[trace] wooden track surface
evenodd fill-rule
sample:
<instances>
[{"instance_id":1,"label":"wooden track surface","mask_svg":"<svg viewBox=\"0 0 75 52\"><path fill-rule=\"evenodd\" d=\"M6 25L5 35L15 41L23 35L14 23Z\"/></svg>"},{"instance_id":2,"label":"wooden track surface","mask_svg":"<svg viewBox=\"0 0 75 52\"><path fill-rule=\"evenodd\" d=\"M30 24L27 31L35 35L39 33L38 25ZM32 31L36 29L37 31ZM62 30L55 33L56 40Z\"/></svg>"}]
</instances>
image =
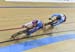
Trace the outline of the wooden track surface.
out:
<instances>
[{"instance_id":1,"label":"wooden track surface","mask_svg":"<svg viewBox=\"0 0 75 52\"><path fill-rule=\"evenodd\" d=\"M60 25L55 27L55 29L53 29L54 32L59 31L71 30L75 30L75 8L0 8L0 29L10 28L17 27L21 26L23 24L33 20L33 19L37 18L43 21L43 22L47 22L49 17L50 17L51 14L56 13L64 13L67 17L67 21L64 23ZM0 2L1 6L7 6L5 5L10 6L20 6L18 5L24 6L74 6L75 4L70 5L72 4L55 4L53 3L49 4L51 3L46 3L46 5L43 3L42 4L40 3L35 5L35 3L29 3L31 4L26 3L28 4L20 3L13 3L15 4L11 3L5 3L1 2L1 4ZM9 39L10 36L15 33L21 30L12 30L10 31L6 31L0 32L0 41L6 40ZM10 43L2 44L0 46L6 46L12 44L13 42ZM64 33L53 34L53 36L56 36L62 34L67 33L69 32L62 32ZM44 32L42 31L37 31L37 32L33 34L41 34ZM71 32L75 32L75 31L69 31Z\"/></svg>"},{"instance_id":2,"label":"wooden track surface","mask_svg":"<svg viewBox=\"0 0 75 52\"><path fill-rule=\"evenodd\" d=\"M75 6L75 3L54 3L42 2L38 3L40 2L33 3L35 2L4 2L0 0L0 5L3 6Z\"/></svg>"}]
</instances>

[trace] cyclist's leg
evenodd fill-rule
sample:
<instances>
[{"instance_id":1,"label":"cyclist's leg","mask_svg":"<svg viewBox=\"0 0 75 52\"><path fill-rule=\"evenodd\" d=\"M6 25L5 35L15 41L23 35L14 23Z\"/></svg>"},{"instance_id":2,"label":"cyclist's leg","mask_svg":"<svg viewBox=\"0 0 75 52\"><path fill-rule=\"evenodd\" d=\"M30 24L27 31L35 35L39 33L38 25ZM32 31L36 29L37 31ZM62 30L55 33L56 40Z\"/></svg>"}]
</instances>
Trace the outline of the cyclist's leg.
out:
<instances>
[{"instance_id":1,"label":"cyclist's leg","mask_svg":"<svg viewBox=\"0 0 75 52\"><path fill-rule=\"evenodd\" d=\"M21 31L20 31L16 33L11 35L11 38L15 39L16 37L22 34L24 30L23 30Z\"/></svg>"}]
</instances>

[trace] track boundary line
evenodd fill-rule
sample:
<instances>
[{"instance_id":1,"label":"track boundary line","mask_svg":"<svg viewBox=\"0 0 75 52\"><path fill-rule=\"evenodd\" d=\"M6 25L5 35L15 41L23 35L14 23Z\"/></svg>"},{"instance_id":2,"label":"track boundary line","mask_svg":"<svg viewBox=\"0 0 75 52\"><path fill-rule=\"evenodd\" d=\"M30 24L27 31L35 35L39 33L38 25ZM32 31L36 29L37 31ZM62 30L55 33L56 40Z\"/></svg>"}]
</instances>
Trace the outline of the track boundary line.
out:
<instances>
[{"instance_id":1,"label":"track boundary line","mask_svg":"<svg viewBox=\"0 0 75 52\"><path fill-rule=\"evenodd\" d=\"M11 30L22 29L21 27L17 27L19 28L14 28L4 29L0 29L0 31L7 31ZM75 23L75 22L67 22L63 24L68 24Z\"/></svg>"},{"instance_id":2,"label":"track boundary line","mask_svg":"<svg viewBox=\"0 0 75 52\"><path fill-rule=\"evenodd\" d=\"M41 36L50 34L54 33L52 34L56 33L67 32L71 31L75 31L75 29L73 30L68 30L55 32L42 34L37 35L29 37L25 37L17 39L9 40L7 40L0 42L0 44L3 43L9 42L17 40L26 39L28 38Z\"/></svg>"},{"instance_id":3,"label":"track boundary line","mask_svg":"<svg viewBox=\"0 0 75 52\"><path fill-rule=\"evenodd\" d=\"M0 8L75 8L75 6L0 6Z\"/></svg>"}]
</instances>

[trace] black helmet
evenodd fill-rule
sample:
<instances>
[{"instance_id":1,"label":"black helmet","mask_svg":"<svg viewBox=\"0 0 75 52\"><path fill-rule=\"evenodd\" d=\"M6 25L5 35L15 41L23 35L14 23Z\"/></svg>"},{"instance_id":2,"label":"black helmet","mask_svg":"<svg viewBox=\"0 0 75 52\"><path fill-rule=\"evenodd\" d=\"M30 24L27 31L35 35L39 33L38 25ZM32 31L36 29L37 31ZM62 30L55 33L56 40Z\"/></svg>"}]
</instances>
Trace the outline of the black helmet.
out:
<instances>
[{"instance_id":1,"label":"black helmet","mask_svg":"<svg viewBox=\"0 0 75 52\"><path fill-rule=\"evenodd\" d=\"M48 19L51 20L51 18Z\"/></svg>"},{"instance_id":2,"label":"black helmet","mask_svg":"<svg viewBox=\"0 0 75 52\"><path fill-rule=\"evenodd\" d=\"M62 19L61 18L61 16L60 15L55 18L58 20Z\"/></svg>"}]
</instances>

